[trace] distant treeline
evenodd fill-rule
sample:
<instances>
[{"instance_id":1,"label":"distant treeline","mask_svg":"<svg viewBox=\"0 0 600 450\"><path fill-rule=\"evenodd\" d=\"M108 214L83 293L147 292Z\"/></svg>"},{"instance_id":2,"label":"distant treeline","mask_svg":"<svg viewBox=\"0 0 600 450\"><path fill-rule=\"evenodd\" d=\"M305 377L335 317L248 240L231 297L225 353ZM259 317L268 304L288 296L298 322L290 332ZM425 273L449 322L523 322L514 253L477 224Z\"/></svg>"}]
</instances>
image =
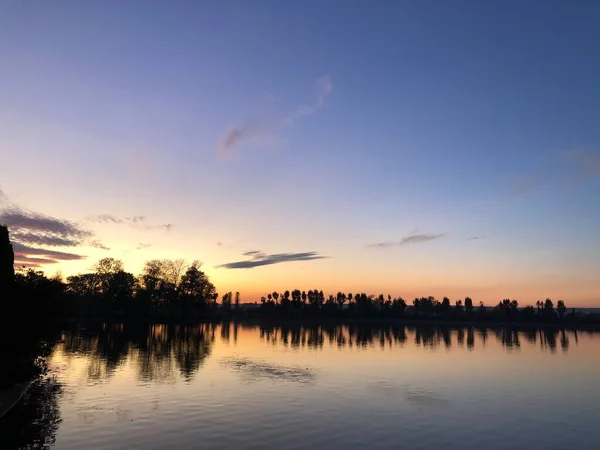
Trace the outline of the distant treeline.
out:
<instances>
[{"instance_id":1,"label":"distant treeline","mask_svg":"<svg viewBox=\"0 0 600 450\"><path fill-rule=\"evenodd\" d=\"M549 298L543 301L537 301L535 306L528 306L521 308L516 300L504 299L492 307L487 307L482 301L476 306L470 297L453 302L446 296L440 301L431 296L412 299L410 304L401 297L395 298L381 294L377 296L364 293L348 294L340 292L326 297L322 290L301 291L297 289L290 291L286 290L281 294L276 291L261 298L260 310L263 315L295 317L314 316L349 318L406 319L428 321L468 321L571 324L600 323L600 315L577 313L575 309L568 310L564 300L558 300L556 304Z\"/></svg>"},{"instance_id":2,"label":"distant treeline","mask_svg":"<svg viewBox=\"0 0 600 450\"><path fill-rule=\"evenodd\" d=\"M8 239L8 231L4 228L4 245L0 254L2 282L18 304L25 308L24 314L45 317L75 318L88 317L105 319L112 317L134 318L138 320L167 320L180 321L237 317L261 317L291 319L314 318L341 319L406 319L424 321L464 321L575 324L600 323L599 314L578 314L574 309L568 310L564 301L558 300L555 305L551 299L537 302L535 306L519 307L517 300L505 299L487 308L482 301L477 304L469 297L452 302L446 296L440 301L431 296L416 298L409 303L402 298L380 295L376 296L363 293L341 293L326 296L322 290L286 290L281 293L275 291L262 297L260 304L242 306L239 293L228 292L220 296L198 262L186 264L184 260L152 260L145 263L142 273L137 276L125 271L121 261L111 258L104 258L94 265L89 273L70 276L65 280L59 275L48 277L42 272L32 269L13 269L12 248Z\"/></svg>"}]
</instances>

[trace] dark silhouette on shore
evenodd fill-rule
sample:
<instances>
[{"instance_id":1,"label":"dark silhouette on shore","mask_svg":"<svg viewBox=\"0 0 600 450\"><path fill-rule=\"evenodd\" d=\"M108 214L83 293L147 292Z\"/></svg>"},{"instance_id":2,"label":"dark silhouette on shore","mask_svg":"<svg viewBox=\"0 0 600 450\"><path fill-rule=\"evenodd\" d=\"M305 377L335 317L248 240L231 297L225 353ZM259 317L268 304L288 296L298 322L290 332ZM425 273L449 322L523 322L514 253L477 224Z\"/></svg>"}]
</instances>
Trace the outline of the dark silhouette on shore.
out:
<instances>
[{"instance_id":1,"label":"dark silhouette on shore","mask_svg":"<svg viewBox=\"0 0 600 450\"><path fill-rule=\"evenodd\" d=\"M15 449L48 449L54 447L61 420L59 404L59 399L63 391L62 385L56 380L52 378L41 378L33 381L21 399L5 416L0 419L0 448L4 450Z\"/></svg>"},{"instance_id":2,"label":"dark silhouette on shore","mask_svg":"<svg viewBox=\"0 0 600 450\"><path fill-rule=\"evenodd\" d=\"M47 369L47 359L60 337L60 329L58 323L52 320L51 313L56 311L53 302L58 301L58 297L50 295L58 288L58 284L38 274L32 273L14 273L14 255L7 228L0 226L0 299L3 305L3 311L0 317L0 355L2 363L0 373L0 448L47 448L53 444L60 420L57 398L61 390L61 386L53 380L45 376Z\"/></svg>"},{"instance_id":3,"label":"dark silhouette on shore","mask_svg":"<svg viewBox=\"0 0 600 450\"><path fill-rule=\"evenodd\" d=\"M14 255L7 228L0 225L0 297L3 303L3 312L0 318L0 354L4 360L0 372L0 389L10 387L19 382L28 382L46 371L46 359L59 336L59 329L51 319L51 313L56 310L53 302L57 302L60 288L57 282L48 279L40 273L29 272L16 274L13 267Z\"/></svg>"}]
</instances>

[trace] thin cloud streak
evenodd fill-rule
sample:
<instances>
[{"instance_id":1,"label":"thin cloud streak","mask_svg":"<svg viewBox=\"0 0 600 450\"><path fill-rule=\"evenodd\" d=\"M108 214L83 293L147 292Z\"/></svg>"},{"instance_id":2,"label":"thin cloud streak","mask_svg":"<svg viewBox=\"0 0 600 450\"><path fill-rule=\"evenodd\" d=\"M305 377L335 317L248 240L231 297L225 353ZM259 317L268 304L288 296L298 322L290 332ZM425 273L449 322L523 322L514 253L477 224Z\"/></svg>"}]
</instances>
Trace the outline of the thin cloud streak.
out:
<instances>
[{"instance_id":1,"label":"thin cloud streak","mask_svg":"<svg viewBox=\"0 0 600 450\"><path fill-rule=\"evenodd\" d=\"M127 217L120 217L109 214L102 214L98 215L88 216L86 219L91 222L102 224L128 225L137 229L154 230L163 229L167 232L171 231L174 225L171 223L157 225L147 224L147 216L143 215Z\"/></svg>"},{"instance_id":2,"label":"thin cloud streak","mask_svg":"<svg viewBox=\"0 0 600 450\"><path fill-rule=\"evenodd\" d=\"M298 108L291 116L291 118L298 118L304 116L312 115L313 114L324 106L325 100L330 93L333 89L333 85L329 76L325 76L317 79L317 99L315 104Z\"/></svg>"},{"instance_id":3,"label":"thin cloud streak","mask_svg":"<svg viewBox=\"0 0 600 450\"><path fill-rule=\"evenodd\" d=\"M257 251L252 251L243 253L244 256L251 256L251 259L239 261L218 265L217 268L236 269L247 269L262 266L276 264L285 262L317 260L328 258L325 256L320 255L313 251L309 252L271 254L267 254Z\"/></svg>"},{"instance_id":4,"label":"thin cloud streak","mask_svg":"<svg viewBox=\"0 0 600 450\"><path fill-rule=\"evenodd\" d=\"M389 241L381 242L369 245L369 247L376 248L384 248L399 247L414 244L423 243L439 239L445 236L445 232L440 234L413 234L403 238L399 241Z\"/></svg>"},{"instance_id":5,"label":"thin cloud streak","mask_svg":"<svg viewBox=\"0 0 600 450\"><path fill-rule=\"evenodd\" d=\"M104 245L101 241L97 240L92 240L88 243L91 247L103 250L110 250L110 248Z\"/></svg>"},{"instance_id":6,"label":"thin cloud streak","mask_svg":"<svg viewBox=\"0 0 600 450\"><path fill-rule=\"evenodd\" d=\"M333 85L330 77L325 76L317 79L317 97L315 103L309 106L303 106L298 108L290 114L285 116L281 116L276 120L265 123L261 123L257 120L251 121L243 125L235 125L230 126L221 139L217 151L220 153L229 153L239 145L254 139L264 134L268 134L268 129L273 127L275 123L282 123L285 125L292 125L296 119L314 114L316 112L324 106L326 99L333 90Z\"/></svg>"},{"instance_id":7,"label":"thin cloud streak","mask_svg":"<svg viewBox=\"0 0 600 450\"><path fill-rule=\"evenodd\" d=\"M32 255L36 255L45 256L57 260L62 260L66 261L71 260L81 260L86 259L86 256L81 255L77 254L41 248L31 247L17 242L13 242L13 247L15 255L15 260L19 257Z\"/></svg>"},{"instance_id":8,"label":"thin cloud streak","mask_svg":"<svg viewBox=\"0 0 600 450\"><path fill-rule=\"evenodd\" d=\"M81 242L78 240L65 238L49 233L32 233L16 231L11 233L11 240L27 244L51 246L71 247L78 246Z\"/></svg>"},{"instance_id":9,"label":"thin cloud streak","mask_svg":"<svg viewBox=\"0 0 600 450\"><path fill-rule=\"evenodd\" d=\"M237 144L247 139L254 134L259 131L259 127L247 125L241 126L236 126L234 125L229 128L223 137L219 146L218 151L220 153L225 153L231 150L237 146Z\"/></svg>"},{"instance_id":10,"label":"thin cloud streak","mask_svg":"<svg viewBox=\"0 0 600 450\"><path fill-rule=\"evenodd\" d=\"M55 259L45 258L32 257L21 255L15 256L15 265L18 266L34 266L32 265L38 266L44 264L55 264L59 262Z\"/></svg>"}]
</instances>

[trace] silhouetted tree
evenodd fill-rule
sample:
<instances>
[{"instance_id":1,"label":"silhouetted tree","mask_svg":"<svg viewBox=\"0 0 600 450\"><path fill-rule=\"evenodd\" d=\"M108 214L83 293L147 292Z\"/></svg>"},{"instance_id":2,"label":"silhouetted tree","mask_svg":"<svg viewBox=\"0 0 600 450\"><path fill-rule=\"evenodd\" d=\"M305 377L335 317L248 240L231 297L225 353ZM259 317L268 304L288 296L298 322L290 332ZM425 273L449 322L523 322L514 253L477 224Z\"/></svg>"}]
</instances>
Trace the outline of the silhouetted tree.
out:
<instances>
[{"instance_id":1,"label":"silhouetted tree","mask_svg":"<svg viewBox=\"0 0 600 450\"><path fill-rule=\"evenodd\" d=\"M463 313L463 306L462 299L461 301L460 299L455 302L455 309L457 314L460 315Z\"/></svg>"},{"instance_id":2,"label":"silhouetted tree","mask_svg":"<svg viewBox=\"0 0 600 450\"><path fill-rule=\"evenodd\" d=\"M554 318L555 316L554 310L554 306L552 300L549 298L547 298L544 303L543 309L544 313L544 316L549 319Z\"/></svg>"},{"instance_id":3,"label":"silhouetted tree","mask_svg":"<svg viewBox=\"0 0 600 450\"><path fill-rule=\"evenodd\" d=\"M118 272L123 270L123 265L122 261L111 258L103 258L95 264L93 268L94 272L100 275L110 274Z\"/></svg>"},{"instance_id":4,"label":"silhouetted tree","mask_svg":"<svg viewBox=\"0 0 600 450\"><path fill-rule=\"evenodd\" d=\"M340 311L343 310L343 305L345 304L346 300L346 294L342 293L343 292L338 292L336 296L336 300Z\"/></svg>"},{"instance_id":5,"label":"silhouetted tree","mask_svg":"<svg viewBox=\"0 0 600 450\"><path fill-rule=\"evenodd\" d=\"M413 304L414 312L415 317L418 317L421 307L421 301L418 297L413 300Z\"/></svg>"},{"instance_id":6,"label":"silhouetted tree","mask_svg":"<svg viewBox=\"0 0 600 450\"><path fill-rule=\"evenodd\" d=\"M464 304L465 310L468 315L470 315L473 310L473 302L471 298L469 297L465 297Z\"/></svg>"},{"instance_id":7,"label":"silhouetted tree","mask_svg":"<svg viewBox=\"0 0 600 450\"><path fill-rule=\"evenodd\" d=\"M236 291L235 294L235 309L239 309L240 307L240 293Z\"/></svg>"},{"instance_id":8,"label":"silhouetted tree","mask_svg":"<svg viewBox=\"0 0 600 450\"><path fill-rule=\"evenodd\" d=\"M194 261L188 268L182 277L180 284L180 294L184 300L183 304L187 307L192 305L203 310L209 302L214 303L218 297L215 287L209 280L205 273L200 270L200 262Z\"/></svg>"},{"instance_id":9,"label":"silhouetted tree","mask_svg":"<svg viewBox=\"0 0 600 450\"><path fill-rule=\"evenodd\" d=\"M563 320L567 309L564 301L562 300L558 300L557 305L557 310L560 320Z\"/></svg>"},{"instance_id":10,"label":"silhouetted tree","mask_svg":"<svg viewBox=\"0 0 600 450\"><path fill-rule=\"evenodd\" d=\"M401 298L394 299L392 303L392 310L394 314L395 315L399 317L403 317L407 306L406 302L403 298L399 297Z\"/></svg>"},{"instance_id":11,"label":"silhouetted tree","mask_svg":"<svg viewBox=\"0 0 600 450\"><path fill-rule=\"evenodd\" d=\"M229 313L231 312L232 300L233 295L232 292L228 292L222 296L222 307L225 313Z\"/></svg>"}]
</instances>

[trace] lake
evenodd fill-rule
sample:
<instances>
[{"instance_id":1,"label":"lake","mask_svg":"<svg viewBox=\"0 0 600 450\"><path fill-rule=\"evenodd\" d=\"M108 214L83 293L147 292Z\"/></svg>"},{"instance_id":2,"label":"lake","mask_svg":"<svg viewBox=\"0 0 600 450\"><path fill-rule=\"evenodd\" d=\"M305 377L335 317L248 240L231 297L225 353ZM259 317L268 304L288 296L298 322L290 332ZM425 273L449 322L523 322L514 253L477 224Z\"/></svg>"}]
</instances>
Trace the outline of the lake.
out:
<instances>
[{"instance_id":1,"label":"lake","mask_svg":"<svg viewBox=\"0 0 600 450\"><path fill-rule=\"evenodd\" d=\"M186 326L112 324L82 327L66 331L49 359L49 375L31 385L23 399L0 421L0 449L52 446L58 449L168 449L223 448L264 449L399 448L422 449L599 449L600 445L600 334L549 329L451 328L358 325L304 326L297 325L267 326L233 324Z\"/></svg>"}]
</instances>

